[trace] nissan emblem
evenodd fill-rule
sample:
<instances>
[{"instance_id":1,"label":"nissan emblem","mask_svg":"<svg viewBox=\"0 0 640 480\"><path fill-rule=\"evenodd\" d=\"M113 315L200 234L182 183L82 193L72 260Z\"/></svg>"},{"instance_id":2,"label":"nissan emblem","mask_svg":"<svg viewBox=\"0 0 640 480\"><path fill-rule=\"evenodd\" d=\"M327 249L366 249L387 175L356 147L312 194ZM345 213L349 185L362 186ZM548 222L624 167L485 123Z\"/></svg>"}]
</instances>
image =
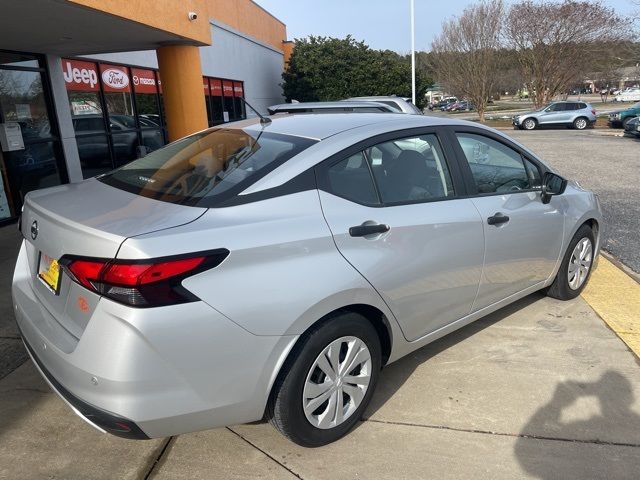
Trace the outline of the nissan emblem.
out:
<instances>
[{"instance_id":1,"label":"nissan emblem","mask_svg":"<svg viewBox=\"0 0 640 480\"><path fill-rule=\"evenodd\" d=\"M32 223L30 231L31 233L31 237L34 241L37 237L39 232L38 228L38 224L37 220L34 220Z\"/></svg>"}]
</instances>

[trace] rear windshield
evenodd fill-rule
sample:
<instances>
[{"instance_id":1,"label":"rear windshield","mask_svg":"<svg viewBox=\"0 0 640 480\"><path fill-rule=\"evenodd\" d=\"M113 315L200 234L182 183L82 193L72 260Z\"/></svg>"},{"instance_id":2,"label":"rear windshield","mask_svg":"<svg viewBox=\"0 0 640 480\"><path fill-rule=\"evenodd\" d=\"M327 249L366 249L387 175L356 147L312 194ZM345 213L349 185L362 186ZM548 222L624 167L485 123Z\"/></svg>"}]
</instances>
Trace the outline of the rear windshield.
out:
<instances>
[{"instance_id":1,"label":"rear windshield","mask_svg":"<svg viewBox=\"0 0 640 480\"><path fill-rule=\"evenodd\" d=\"M104 183L132 193L167 202L196 206L208 207L237 194L274 169L316 142L315 140L263 131L259 132L225 128L216 128L195 134L172 143L99 178Z\"/></svg>"}]
</instances>

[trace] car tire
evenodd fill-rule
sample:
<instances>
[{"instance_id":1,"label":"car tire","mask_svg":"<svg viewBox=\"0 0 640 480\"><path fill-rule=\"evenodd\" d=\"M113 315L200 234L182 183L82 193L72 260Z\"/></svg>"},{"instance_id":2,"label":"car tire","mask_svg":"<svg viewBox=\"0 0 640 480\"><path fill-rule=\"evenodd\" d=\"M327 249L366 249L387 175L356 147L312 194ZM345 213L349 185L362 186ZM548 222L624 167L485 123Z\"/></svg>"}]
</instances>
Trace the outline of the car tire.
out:
<instances>
[{"instance_id":1,"label":"car tire","mask_svg":"<svg viewBox=\"0 0 640 480\"><path fill-rule=\"evenodd\" d=\"M301 336L286 360L274 385L267 407L267 417L274 427L287 438L301 446L316 447L336 441L350 431L360 419L374 392L381 367L381 344L376 330L370 322L360 314L349 312L336 315L313 327ZM349 369L349 361L359 361ZM326 372L327 368L334 375L333 380ZM348 382L346 378L356 381L362 384ZM338 374L333 366L336 361ZM347 417L341 419L339 412ZM342 405L342 410L336 407Z\"/></svg>"},{"instance_id":2,"label":"car tire","mask_svg":"<svg viewBox=\"0 0 640 480\"><path fill-rule=\"evenodd\" d=\"M526 118L522 123L522 128L525 130L534 130L537 126L537 121L531 118Z\"/></svg>"},{"instance_id":3,"label":"car tire","mask_svg":"<svg viewBox=\"0 0 640 480\"><path fill-rule=\"evenodd\" d=\"M573 128L577 130L582 130L586 129L589 123L587 119L583 117L577 117L573 122Z\"/></svg>"},{"instance_id":4,"label":"car tire","mask_svg":"<svg viewBox=\"0 0 640 480\"><path fill-rule=\"evenodd\" d=\"M563 259L553 283L547 289L546 294L551 297L562 300L569 300L577 297L585 287L592 271L595 249L595 243L594 234L591 228L585 224L580 227L573 237L567 248Z\"/></svg>"},{"instance_id":5,"label":"car tire","mask_svg":"<svg viewBox=\"0 0 640 480\"><path fill-rule=\"evenodd\" d=\"M635 117L628 117L623 120L622 121L621 125L623 129L627 126L627 124Z\"/></svg>"}]
</instances>

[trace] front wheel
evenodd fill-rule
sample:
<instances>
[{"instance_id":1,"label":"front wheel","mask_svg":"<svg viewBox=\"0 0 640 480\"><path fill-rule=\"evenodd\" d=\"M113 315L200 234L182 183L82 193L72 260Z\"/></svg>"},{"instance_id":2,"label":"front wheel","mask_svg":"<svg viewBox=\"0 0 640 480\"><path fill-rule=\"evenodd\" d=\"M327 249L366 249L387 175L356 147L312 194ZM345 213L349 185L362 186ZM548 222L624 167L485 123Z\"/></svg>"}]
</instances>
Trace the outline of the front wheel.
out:
<instances>
[{"instance_id":1,"label":"front wheel","mask_svg":"<svg viewBox=\"0 0 640 480\"><path fill-rule=\"evenodd\" d=\"M524 120L523 124L522 122L522 127L526 130L532 130L536 128L537 124L538 123L534 120L529 118L529 119Z\"/></svg>"},{"instance_id":2,"label":"front wheel","mask_svg":"<svg viewBox=\"0 0 640 480\"><path fill-rule=\"evenodd\" d=\"M370 400L377 382L381 366L381 347L377 332L367 319L357 313L345 313L333 317L303 335L295 346L278 377L268 404L267 413L270 421L283 435L299 445L310 447L322 446L337 440L343 436L358 422Z\"/></svg>"},{"instance_id":3,"label":"front wheel","mask_svg":"<svg viewBox=\"0 0 640 480\"><path fill-rule=\"evenodd\" d=\"M558 272L554 281L551 286L547 289L547 295L561 300L569 300L578 296L584 288L591 273L594 258L595 246L594 235L592 229L587 225L582 225L578 230L570 242Z\"/></svg>"},{"instance_id":4,"label":"front wheel","mask_svg":"<svg viewBox=\"0 0 640 480\"><path fill-rule=\"evenodd\" d=\"M588 125L588 121L584 118L580 117L576 119L575 119L573 123L573 128L578 130L582 130L586 128Z\"/></svg>"}]
</instances>

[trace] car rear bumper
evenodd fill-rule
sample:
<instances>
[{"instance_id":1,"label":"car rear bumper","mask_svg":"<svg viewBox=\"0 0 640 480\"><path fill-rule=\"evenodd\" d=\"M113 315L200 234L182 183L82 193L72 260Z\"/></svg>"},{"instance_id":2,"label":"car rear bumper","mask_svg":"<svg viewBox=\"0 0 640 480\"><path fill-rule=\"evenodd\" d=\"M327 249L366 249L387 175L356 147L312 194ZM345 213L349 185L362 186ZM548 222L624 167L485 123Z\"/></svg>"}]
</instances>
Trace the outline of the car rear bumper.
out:
<instances>
[{"instance_id":1,"label":"car rear bumper","mask_svg":"<svg viewBox=\"0 0 640 480\"><path fill-rule=\"evenodd\" d=\"M298 336L259 336L251 334L202 301L168 307L137 309L124 306L103 298L99 302L73 351L65 352L55 344L55 331L63 328L38 300L32 289L31 278L23 246L16 265L12 289L15 317L27 349L44 378L75 412L100 430L130 438L156 438L237 423L245 423L262 418L270 389L278 370Z\"/></svg>"}]
</instances>

